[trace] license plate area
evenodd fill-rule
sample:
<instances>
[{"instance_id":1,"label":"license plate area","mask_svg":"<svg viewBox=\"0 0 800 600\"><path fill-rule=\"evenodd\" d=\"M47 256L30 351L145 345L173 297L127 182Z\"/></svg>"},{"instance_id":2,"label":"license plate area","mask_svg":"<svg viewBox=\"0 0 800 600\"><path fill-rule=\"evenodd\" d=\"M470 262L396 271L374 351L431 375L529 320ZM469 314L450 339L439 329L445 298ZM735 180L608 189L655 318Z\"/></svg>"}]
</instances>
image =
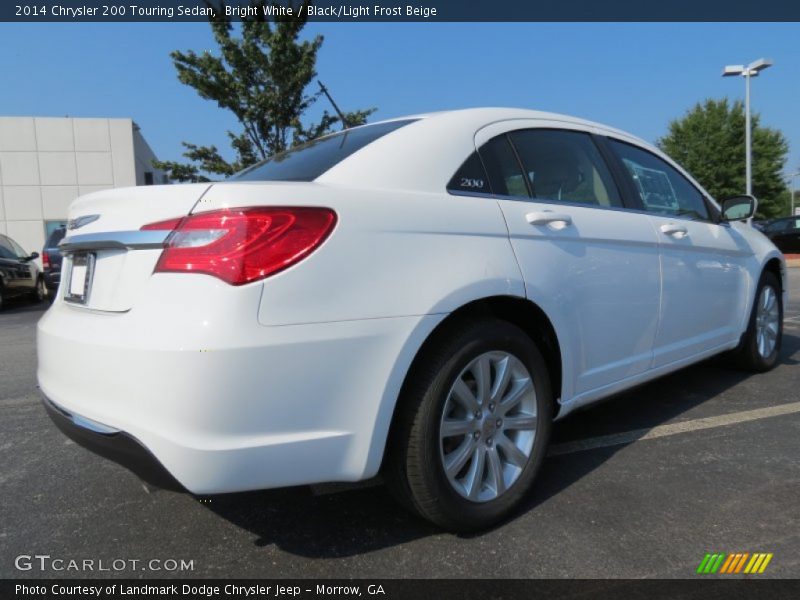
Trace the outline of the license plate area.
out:
<instances>
[{"instance_id":1,"label":"license plate area","mask_svg":"<svg viewBox=\"0 0 800 600\"><path fill-rule=\"evenodd\" d=\"M95 262L95 254L91 253L77 253L72 255L70 265L65 291L64 300L72 303L86 305L90 294Z\"/></svg>"}]
</instances>

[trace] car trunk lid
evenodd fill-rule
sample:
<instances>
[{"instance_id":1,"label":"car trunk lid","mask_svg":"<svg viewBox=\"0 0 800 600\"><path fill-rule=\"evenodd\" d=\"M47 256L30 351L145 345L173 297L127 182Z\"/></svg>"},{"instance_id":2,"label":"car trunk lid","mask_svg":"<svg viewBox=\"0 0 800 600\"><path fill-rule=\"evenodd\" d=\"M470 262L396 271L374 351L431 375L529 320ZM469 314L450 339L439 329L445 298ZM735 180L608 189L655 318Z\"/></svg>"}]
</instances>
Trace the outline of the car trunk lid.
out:
<instances>
[{"instance_id":1,"label":"car trunk lid","mask_svg":"<svg viewBox=\"0 0 800 600\"><path fill-rule=\"evenodd\" d=\"M94 193L79 199L70 207L67 234L58 247L65 256L62 268L62 287L64 300L77 307L100 311L123 312L131 309L145 286L161 253L168 231L141 231L141 227L149 223L187 215L209 188L211 184L188 184L114 189Z\"/></svg>"}]
</instances>

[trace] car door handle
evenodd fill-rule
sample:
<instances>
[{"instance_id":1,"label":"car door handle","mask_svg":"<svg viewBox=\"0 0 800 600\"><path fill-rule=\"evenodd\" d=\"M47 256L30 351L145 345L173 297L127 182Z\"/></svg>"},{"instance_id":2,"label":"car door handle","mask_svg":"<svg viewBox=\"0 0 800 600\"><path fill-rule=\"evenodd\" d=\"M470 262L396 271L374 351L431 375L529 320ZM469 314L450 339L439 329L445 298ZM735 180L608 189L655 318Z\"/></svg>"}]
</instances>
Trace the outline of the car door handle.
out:
<instances>
[{"instance_id":1,"label":"car door handle","mask_svg":"<svg viewBox=\"0 0 800 600\"><path fill-rule=\"evenodd\" d=\"M669 235L677 239L681 239L689 235L688 230L685 226L680 225L672 223L668 223L661 226L660 231L666 235Z\"/></svg>"},{"instance_id":2,"label":"car door handle","mask_svg":"<svg viewBox=\"0 0 800 600\"><path fill-rule=\"evenodd\" d=\"M552 226L561 225L557 228L563 228L572 224L572 219L570 215L563 213L559 213L551 211L537 211L526 214L526 220L532 225L550 225Z\"/></svg>"}]
</instances>

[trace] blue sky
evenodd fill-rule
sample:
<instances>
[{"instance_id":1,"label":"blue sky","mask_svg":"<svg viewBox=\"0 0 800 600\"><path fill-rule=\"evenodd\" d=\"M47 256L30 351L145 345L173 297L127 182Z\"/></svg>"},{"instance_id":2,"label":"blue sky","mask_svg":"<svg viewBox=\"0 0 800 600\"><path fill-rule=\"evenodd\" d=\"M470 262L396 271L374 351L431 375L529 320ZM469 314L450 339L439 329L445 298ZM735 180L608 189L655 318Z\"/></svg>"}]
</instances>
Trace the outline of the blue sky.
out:
<instances>
[{"instance_id":1,"label":"blue sky","mask_svg":"<svg viewBox=\"0 0 800 600\"><path fill-rule=\"evenodd\" d=\"M665 133L668 122L707 97L743 98L745 84L739 79L720 77L722 66L771 56L776 64L753 82L753 106L767 125L781 129L792 144L787 170L800 168L800 24L586 24L316 23L305 28L308 35L320 33L326 37L318 59L318 72L342 108L379 107L374 118L468 106L515 106L566 113L606 123L652 141ZM0 24L0 74L7 83L0 94L0 115L133 117L160 159L180 159L181 140L227 148L226 130L236 126L231 116L178 82L168 53L174 49L215 49L206 23L110 24L88 23L52 24L4 24Z\"/></svg>"}]
</instances>

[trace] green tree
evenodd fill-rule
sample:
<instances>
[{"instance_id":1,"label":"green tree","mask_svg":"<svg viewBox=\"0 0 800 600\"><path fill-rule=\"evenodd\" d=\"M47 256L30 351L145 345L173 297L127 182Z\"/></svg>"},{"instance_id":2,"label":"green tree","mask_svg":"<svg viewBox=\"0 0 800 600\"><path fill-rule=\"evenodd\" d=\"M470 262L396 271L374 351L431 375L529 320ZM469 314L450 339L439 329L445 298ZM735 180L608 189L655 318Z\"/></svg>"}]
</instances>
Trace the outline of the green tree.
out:
<instances>
[{"instance_id":1,"label":"green tree","mask_svg":"<svg viewBox=\"0 0 800 600\"><path fill-rule=\"evenodd\" d=\"M324 38L318 35L308 40L300 40L300 33L307 22L305 17L265 17L263 11L264 4L281 5L267 0L251 0L251 6L256 7L256 15L245 17L240 25L225 17L224 0L205 3L215 8L215 16L209 19L219 54L174 51L171 55L180 81L196 90L200 97L217 102L218 106L233 113L241 126L238 132L227 131L236 159L226 161L215 146L204 146L183 142L189 163L154 161L154 166L167 172L170 179L178 181L209 181L209 176L228 176L267 157L327 133L341 120L326 109L318 121L304 124L303 116L320 97L322 91L310 91L309 86L316 77L315 62ZM375 108L344 113L348 126L363 124ZM293 7L295 16L302 5L302 15L308 14L305 8L312 0L282 4Z\"/></svg>"},{"instance_id":2,"label":"green tree","mask_svg":"<svg viewBox=\"0 0 800 600\"><path fill-rule=\"evenodd\" d=\"M681 118L670 123L667 135L658 140L658 146L686 169L717 199L744 193L745 189L745 117L743 103L739 101L731 103L726 99L719 100L707 99L702 103L698 103ZM760 126L759 114L752 114L753 192L759 202L757 218L766 218L788 214L789 193L782 175L788 152L788 144L783 134L778 130Z\"/></svg>"}]
</instances>

